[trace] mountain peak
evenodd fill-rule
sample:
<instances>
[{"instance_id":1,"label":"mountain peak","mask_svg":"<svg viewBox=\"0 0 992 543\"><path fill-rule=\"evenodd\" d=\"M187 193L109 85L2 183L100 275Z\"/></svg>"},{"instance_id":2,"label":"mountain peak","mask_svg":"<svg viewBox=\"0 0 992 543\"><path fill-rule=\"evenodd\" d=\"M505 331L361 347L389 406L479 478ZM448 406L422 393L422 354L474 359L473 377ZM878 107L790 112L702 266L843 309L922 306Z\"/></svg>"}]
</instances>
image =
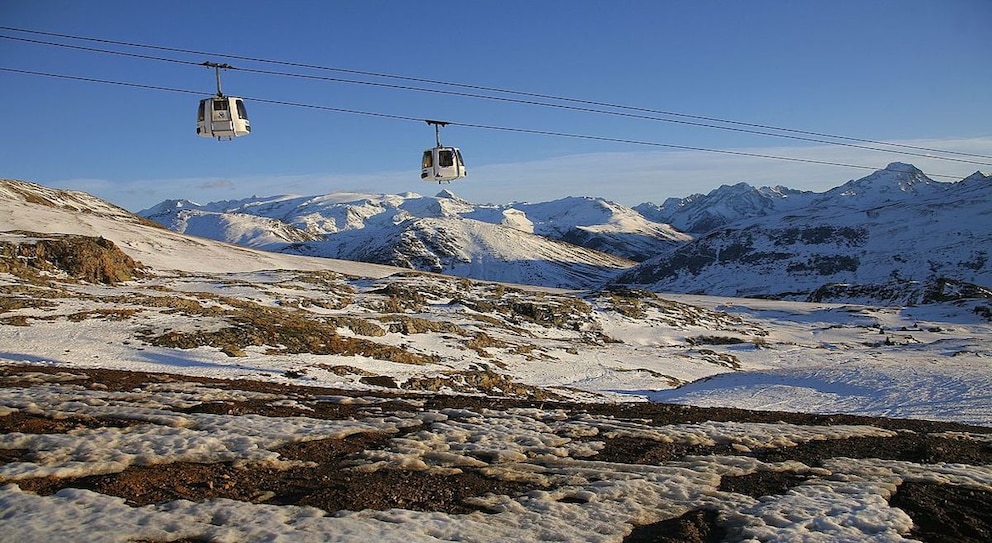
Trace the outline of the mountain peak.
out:
<instances>
[{"instance_id":1,"label":"mountain peak","mask_svg":"<svg viewBox=\"0 0 992 543\"><path fill-rule=\"evenodd\" d=\"M992 175L987 175L980 171L977 171L962 180L962 182L968 183L988 181L992 181Z\"/></svg>"},{"instance_id":2,"label":"mountain peak","mask_svg":"<svg viewBox=\"0 0 992 543\"><path fill-rule=\"evenodd\" d=\"M169 214L184 209L201 209L201 205L186 199L172 199L165 200L148 209L142 210L137 213L138 215L150 218L156 216Z\"/></svg>"},{"instance_id":3,"label":"mountain peak","mask_svg":"<svg viewBox=\"0 0 992 543\"><path fill-rule=\"evenodd\" d=\"M904 163L898 162L892 162L886 166L883 170L879 170L879 172L886 171L891 172L895 172L910 173L916 175L923 175L923 172L911 164Z\"/></svg>"},{"instance_id":4,"label":"mountain peak","mask_svg":"<svg viewBox=\"0 0 992 543\"><path fill-rule=\"evenodd\" d=\"M464 203L468 203L467 201L461 198L454 193L449 189L443 189L435 195L436 198L443 199L448 199Z\"/></svg>"},{"instance_id":5,"label":"mountain peak","mask_svg":"<svg viewBox=\"0 0 992 543\"><path fill-rule=\"evenodd\" d=\"M877 170L868 176L853 182L860 184L878 186L889 186L903 192L918 192L918 185L929 185L936 182L926 176L923 171L910 164L892 162L885 169Z\"/></svg>"},{"instance_id":6,"label":"mountain peak","mask_svg":"<svg viewBox=\"0 0 992 543\"><path fill-rule=\"evenodd\" d=\"M899 201L931 194L942 189L946 184L934 181L913 165L893 161L884 169L877 170L865 177L850 181L825 193L823 198L818 200L821 205L831 201L838 203L842 200L848 200L844 205L849 206L853 201L862 206L870 207L888 202Z\"/></svg>"},{"instance_id":7,"label":"mountain peak","mask_svg":"<svg viewBox=\"0 0 992 543\"><path fill-rule=\"evenodd\" d=\"M779 186L772 188L766 187L756 188L747 182L740 182L733 185L722 185L705 195L695 194L681 199L669 198L661 206L641 205L633 208L654 221L670 224L681 231L696 234L701 234L739 220L764 216L800 207L808 202L811 193L789 189Z\"/></svg>"}]
</instances>

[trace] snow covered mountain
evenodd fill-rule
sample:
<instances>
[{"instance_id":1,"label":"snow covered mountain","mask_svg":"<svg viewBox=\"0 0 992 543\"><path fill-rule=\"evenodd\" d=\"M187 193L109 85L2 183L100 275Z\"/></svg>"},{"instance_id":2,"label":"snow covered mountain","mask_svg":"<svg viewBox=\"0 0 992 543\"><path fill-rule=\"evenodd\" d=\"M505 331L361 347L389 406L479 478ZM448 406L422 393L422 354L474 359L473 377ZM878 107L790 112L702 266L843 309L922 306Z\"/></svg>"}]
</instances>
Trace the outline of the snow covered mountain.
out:
<instances>
[{"instance_id":1,"label":"snow covered mountain","mask_svg":"<svg viewBox=\"0 0 992 543\"><path fill-rule=\"evenodd\" d=\"M582 197L571 197L549 202L537 203L519 203L489 208L500 210L503 224L514 224L511 218L519 211L533 226L533 233L543 236L568 242L637 261L642 261L653 257L659 252L676 246L693 238L662 222L652 221L633 209L600 198ZM486 220L487 208L480 208L471 217ZM517 228L526 228L517 224Z\"/></svg>"},{"instance_id":2,"label":"snow covered mountain","mask_svg":"<svg viewBox=\"0 0 992 543\"><path fill-rule=\"evenodd\" d=\"M34 232L99 237L111 241L129 256L148 267L186 272L246 272L270 269L292 269L329 271L367 277L382 277L397 273L397 268L323 258L294 257L174 232L124 209L82 192L53 189L25 181L0 179L0 232Z\"/></svg>"},{"instance_id":3,"label":"snow covered mountain","mask_svg":"<svg viewBox=\"0 0 992 543\"><path fill-rule=\"evenodd\" d=\"M635 265L631 260L644 260L692 238L666 225L651 222L632 209L600 199L570 198L538 204L474 205L446 190L431 198L409 193L398 195L377 195L342 193L308 197L281 196L197 205L187 201L166 201L139 214L181 232L274 251L377 263L486 280L517 282L557 287L586 288L601 285L622 270Z\"/></svg>"},{"instance_id":4,"label":"snow covered mountain","mask_svg":"<svg viewBox=\"0 0 992 543\"><path fill-rule=\"evenodd\" d=\"M172 230L200 237L213 238L239 245L264 248L281 244L319 239L319 236L287 224L279 220L247 213L224 213L202 212L197 204L186 200L169 200L156 205L156 220Z\"/></svg>"},{"instance_id":5,"label":"snow covered mountain","mask_svg":"<svg viewBox=\"0 0 992 543\"><path fill-rule=\"evenodd\" d=\"M920 170L912 165L900 163L891 163L885 169L879 170L866 177L850 181L826 192L812 201L813 206L829 206L848 207L852 209L867 209L886 205L891 203L917 201L943 193L955 184L938 182L929 178ZM979 172L967 179L978 179L983 177Z\"/></svg>"},{"instance_id":6,"label":"snow covered mountain","mask_svg":"<svg viewBox=\"0 0 992 543\"><path fill-rule=\"evenodd\" d=\"M670 224L681 231L696 234L702 234L741 219L760 216L765 216L779 212L796 209L809 205L817 193L795 190L781 186L756 188L744 182L732 186L724 185L705 195L696 194L683 198L669 198L659 206L649 202L633 207L636 211L653 221Z\"/></svg>"},{"instance_id":7,"label":"snow covered mountain","mask_svg":"<svg viewBox=\"0 0 992 543\"><path fill-rule=\"evenodd\" d=\"M258 197L200 205L184 200L169 200L140 214L178 232L278 253L382 264L476 279L574 289L595 289L607 284L670 292L825 301L905 304L965 295L986 296L992 286L992 203L989 196L992 178L978 173L956 183L934 181L910 164L897 163L822 193L797 191L783 187L757 189L742 183L658 206L644 204L636 208L658 220L668 220L701 234L683 234L666 224L647 219L637 211L599 198L573 197L544 203L472 204L445 190L431 198L411 193L392 195L341 193L313 196ZM86 211L72 220L85 222L92 214L123 218L114 229L143 219L86 194L52 190L27 183L5 182L1 189L11 198Z\"/></svg>"},{"instance_id":8,"label":"snow covered mountain","mask_svg":"<svg viewBox=\"0 0 992 543\"><path fill-rule=\"evenodd\" d=\"M797 208L790 203L782 210L773 205L719 228L620 275L615 282L662 291L689 292L723 295L809 299L868 300L895 303L917 302L935 288L962 282L992 286L992 190L992 178L977 173L958 183L940 183L927 178L921 171L909 165L895 163L864 178L855 180L819 195L801 194L808 204Z\"/></svg>"},{"instance_id":9,"label":"snow covered mountain","mask_svg":"<svg viewBox=\"0 0 992 543\"><path fill-rule=\"evenodd\" d=\"M883 205L889 202L932 195L944 190L948 184L934 181L912 165L893 163L866 177L848 182L824 193L794 190L783 186L757 188L743 182L730 186L725 184L705 195L696 194L683 198L670 198L660 205L647 202L633 208L652 221L669 224L683 232L703 234L745 219L768 216L810 207L843 206L861 209Z\"/></svg>"}]
</instances>

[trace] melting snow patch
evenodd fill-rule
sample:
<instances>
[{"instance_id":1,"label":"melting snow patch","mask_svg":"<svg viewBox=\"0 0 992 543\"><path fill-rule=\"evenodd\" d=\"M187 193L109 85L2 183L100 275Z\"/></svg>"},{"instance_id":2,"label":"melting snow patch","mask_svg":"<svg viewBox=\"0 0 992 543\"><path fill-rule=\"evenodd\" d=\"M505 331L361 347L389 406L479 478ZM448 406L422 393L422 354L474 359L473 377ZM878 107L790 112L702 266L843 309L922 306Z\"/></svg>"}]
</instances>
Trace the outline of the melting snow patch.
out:
<instances>
[{"instance_id":1,"label":"melting snow patch","mask_svg":"<svg viewBox=\"0 0 992 543\"><path fill-rule=\"evenodd\" d=\"M195 405L194 396L187 391L152 390L159 387L146 387L146 391L120 393L103 391L54 389L42 386L29 389L0 388L0 403L10 411L14 409L56 417L69 412L97 417L129 418L147 423L125 428L108 427L76 430L65 434L0 434L0 449L27 449L33 453L31 462L13 462L0 466L0 479L11 480L43 476L72 477L121 471L130 465L148 465L173 462L276 461L279 455L271 450L289 442L323 439L340 439L352 434L366 432L397 432L400 428L420 424L419 420L394 416L365 418L358 420L326 420L301 417L267 417L259 415L221 415L197 413L180 414L167 410L169 406ZM200 388L198 398L222 399L244 398L248 395L269 399L277 396Z\"/></svg>"},{"instance_id":2,"label":"melting snow patch","mask_svg":"<svg viewBox=\"0 0 992 543\"><path fill-rule=\"evenodd\" d=\"M903 479L991 488L992 467L945 464L929 466L893 461L836 459L815 470L797 462L767 463L749 456L693 456L660 465L634 465L597 461L596 453L611 437L632 436L658 441L705 444L730 443L748 447L787 447L812 440L895 435L893 431L864 426L825 426L724 422L662 426L557 410L513 409L507 411L448 409L410 412L348 421L329 421L299 417L276 418L253 415L171 414L184 420L174 424L78 430L67 435L6 434L0 440L0 448L26 448L34 453L33 462L13 462L0 468L0 476L9 481L44 475L70 476L122 469L128 465L181 461L277 462L273 448L290 441L341 437L358 432L396 432L402 428L420 428L391 439L387 450L363 452L362 469L394 468L451 471L476 468L486 475L546 485L522 496L486 495L471 500L493 512L462 515L402 510L340 512L332 517L314 508L244 503L221 499L197 503L179 501L133 508L120 499L71 488L45 498L23 491L15 483L0 488L0 507L8 520L4 535L18 541L93 541L201 539L216 541L282 540L324 542L331 533L336 541L418 542L423 541L621 541L633 527L676 517L696 508L720 507L724 525L755 541L905 541L913 520L886 502ZM124 409L126 404L166 417L164 405L189 391L169 387L126 394L72 389L62 398L36 386L34 409L58 411L69 401L77 409ZM757 499L719 490L721 478L771 470L815 474L814 478L784 494ZM5 388L3 402L24 404L25 399ZM209 397L231 393L205 387L197 391Z\"/></svg>"},{"instance_id":3,"label":"melting snow patch","mask_svg":"<svg viewBox=\"0 0 992 543\"><path fill-rule=\"evenodd\" d=\"M727 519L728 528L739 529L744 537L763 542L805 541L860 542L868 540L882 542L911 541L899 535L909 532L914 522L904 511L889 506L887 500L895 492L895 485L890 483L857 481L853 482L819 480L814 484L804 484L792 489L784 495L755 500L753 505L728 514Z\"/></svg>"}]
</instances>

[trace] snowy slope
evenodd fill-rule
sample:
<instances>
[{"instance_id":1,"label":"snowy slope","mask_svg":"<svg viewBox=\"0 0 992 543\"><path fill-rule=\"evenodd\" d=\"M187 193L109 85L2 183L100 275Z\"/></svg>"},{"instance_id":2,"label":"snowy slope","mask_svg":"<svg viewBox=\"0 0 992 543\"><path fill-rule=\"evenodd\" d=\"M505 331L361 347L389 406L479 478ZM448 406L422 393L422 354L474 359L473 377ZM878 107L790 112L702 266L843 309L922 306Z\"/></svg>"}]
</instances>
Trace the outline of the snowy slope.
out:
<instances>
[{"instance_id":1,"label":"snowy slope","mask_svg":"<svg viewBox=\"0 0 992 543\"><path fill-rule=\"evenodd\" d=\"M328 237L326 241L293 244L282 248L283 252L378 263L475 279L565 288L593 288L605 283L619 272L632 266L634 262L566 243L552 240L503 226L475 220L455 217L409 219L398 224L351 230Z\"/></svg>"},{"instance_id":2,"label":"snowy slope","mask_svg":"<svg viewBox=\"0 0 992 543\"><path fill-rule=\"evenodd\" d=\"M238 245L264 249L294 242L313 240L319 237L304 230L299 229L275 219L244 213L213 213L198 209L197 204L184 200L172 200L160 203L149 218L158 222L171 230L199 237L213 238Z\"/></svg>"},{"instance_id":3,"label":"snowy slope","mask_svg":"<svg viewBox=\"0 0 992 543\"><path fill-rule=\"evenodd\" d=\"M819 195L809 206L787 212L743 219L709 233L622 274L615 282L640 286L661 292L688 292L738 296L771 296L806 300L822 286L840 284L848 287L822 290L819 298L904 303L918 303L926 288L942 278L988 286L992 285L992 177L974 176L957 183L936 183L911 166L894 164L888 168Z\"/></svg>"},{"instance_id":4,"label":"snowy slope","mask_svg":"<svg viewBox=\"0 0 992 543\"><path fill-rule=\"evenodd\" d=\"M77 234L103 237L112 241L128 255L146 265L159 269L204 272L230 272L278 269L332 270L337 272L372 277L382 277L401 271L396 268L325 259L297 257L237 246L213 240L179 234L148 221L130 212L84 193L51 189L36 184L20 181L0 179L0 232L18 230L31 232Z\"/></svg>"},{"instance_id":5,"label":"snowy slope","mask_svg":"<svg viewBox=\"0 0 992 543\"><path fill-rule=\"evenodd\" d=\"M992 422L987 387L992 386L992 373L988 372L990 318L989 302L972 301L898 309L867 306L688 296L678 300L763 323L770 333L766 338L774 352L746 349L734 350L747 371L724 373L676 388L648 394L652 401L752 409L831 413L869 413L898 418L940 418Z\"/></svg>"},{"instance_id":6,"label":"snowy slope","mask_svg":"<svg viewBox=\"0 0 992 543\"><path fill-rule=\"evenodd\" d=\"M649 220L633 209L600 198L580 197L570 197L563 199L539 203L519 203L479 210L466 216L483 219L487 212L498 211L503 215L503 224L508 224L507 213L520 212L532 226L534 233L638 261L642 261L655 256L658 252L672 248L693 238L665 224Z\"/></svg>"}]
</instances>

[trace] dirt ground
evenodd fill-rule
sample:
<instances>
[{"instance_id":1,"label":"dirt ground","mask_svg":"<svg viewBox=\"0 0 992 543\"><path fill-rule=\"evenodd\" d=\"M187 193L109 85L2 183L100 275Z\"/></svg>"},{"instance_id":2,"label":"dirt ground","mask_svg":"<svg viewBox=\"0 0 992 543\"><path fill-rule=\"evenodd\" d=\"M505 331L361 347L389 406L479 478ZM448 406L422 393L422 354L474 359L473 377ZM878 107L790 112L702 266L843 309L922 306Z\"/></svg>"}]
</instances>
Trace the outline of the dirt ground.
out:
<instances>
[{"instance_id":1,"label":"dirt ground","mask_svg":"<svg viewBox=\"0 0 992 543\"><path fill-rule=\"evenodd\" d=\"M458 474L446 475L404 470L354 471L348 462L357 452L384 448L393 434L358 434L346 438L289 444L278 450L284 460L307 460L307 465L281 470L259 466L248 470L228 463L210 464L179 463L129 468L120 473L74 478L40 478L17 481L21 489L47 495L69 486L121 497L134 506L184 499L198 501L215 497L261 503L308 505L328 511L399 508L460 514L481 510L466 499L491 493L516 496L535 489L530 483L500 481L467 468ZM794 447L741 452L723 444L710 447L667 444L641 438L610 438L595 459L611 462L651 465L695 455L752 455L765 462L798 461L815 468L830 458L876 458L929 464L945 462L978 465L992 465L992 447L987 443L927 435L935 432L960 431L988 433L992 430L939 422L685 407L659 404L558 404L463 396L433 395L415 397L426 404L421 408L400 400L385 405L396 411L430 408L502 409L525 406L541 406L641 420L660 425L717 420L748 422L784 422L801 425L860 424L907 431L889 438L855 438L807 442ZM913 538L926 542L992 541L992 493L960 486L905 482L889 502L905 511L914 520ZM90 384L122 391L158 381L194 380L236 389L269 392L303 397L330 394L351 395L355 392L247 381L219 381L170 375L73 368L72 373L89 375ZM716 542L734 539L720 524L718 510L695 510L675 519L638 527L624 540L629 543L668 542ZM348 418L359 408L354 405L318 403L315 411L302 412L292 407L272 407L265 401L203 403L186 411L275 416L303 416L329 419ZM0 418L0 433L62 433L78 428L101 426L127 426L135 421L82 417L54 419L18 412ZM808 478L791 472L759 472L743 476L722 478L720 490L758 497L785 493ZM29 451L0 449L0 464L30 459ZM26 371L65 371L61 368L30 367L0 367L0 377ZM15 379L2 379L0 386L26 386Z\"/></svg>"}]
</instances>

